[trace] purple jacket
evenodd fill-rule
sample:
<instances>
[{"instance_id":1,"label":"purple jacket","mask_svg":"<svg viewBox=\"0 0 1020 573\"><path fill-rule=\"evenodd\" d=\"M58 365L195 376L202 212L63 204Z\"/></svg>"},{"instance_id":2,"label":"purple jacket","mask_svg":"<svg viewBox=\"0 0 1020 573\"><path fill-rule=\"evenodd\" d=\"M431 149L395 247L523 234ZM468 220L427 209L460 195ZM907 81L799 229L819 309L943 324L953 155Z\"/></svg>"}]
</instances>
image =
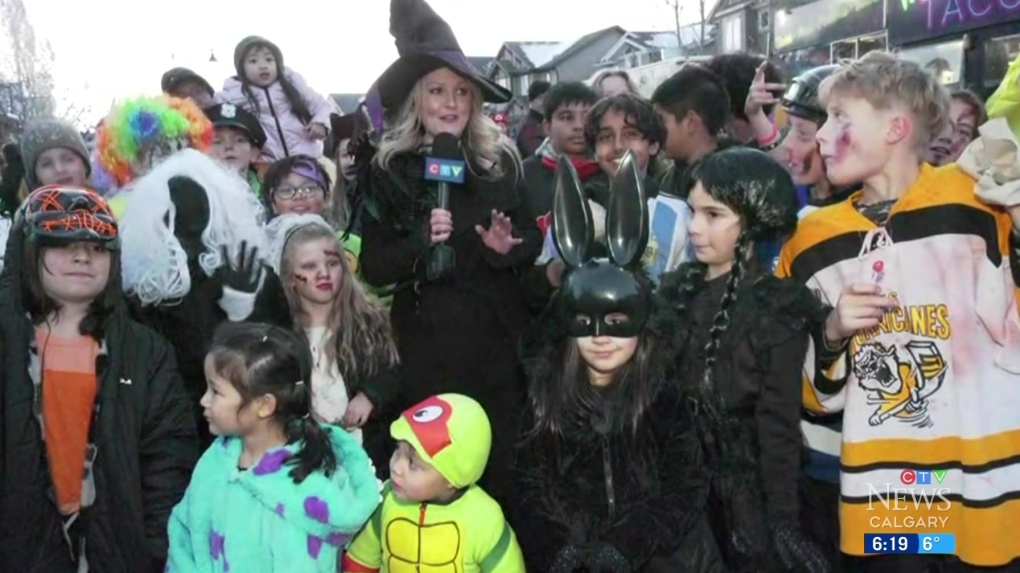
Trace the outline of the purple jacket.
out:
<instances>
[{"instance_id":1,"label":"purple jacket","mask_svg":"<svg viewBox=\"0 0 1020 573\"><path fill-rule=\"evenodd\" d=\"M323 155L323 142L309 137L305 131L305 125L293 112L280 83L276 82L267 88L251 86L251 90L258 102L258 112L256 113L242 90L242 84L235 76L225 79L223 90L216 94L216 101L226 103L231 103L247 110L257 116L267 136L267 141L258 161L268 163L290 155L303 154L318 158ZM309 87L302 76L288 68L284 68L284 74L303 97L305 103L312 115L312 123L320 124L329 130L331 113L337 109L328 100Z\"/></svg>"}]
</instances>

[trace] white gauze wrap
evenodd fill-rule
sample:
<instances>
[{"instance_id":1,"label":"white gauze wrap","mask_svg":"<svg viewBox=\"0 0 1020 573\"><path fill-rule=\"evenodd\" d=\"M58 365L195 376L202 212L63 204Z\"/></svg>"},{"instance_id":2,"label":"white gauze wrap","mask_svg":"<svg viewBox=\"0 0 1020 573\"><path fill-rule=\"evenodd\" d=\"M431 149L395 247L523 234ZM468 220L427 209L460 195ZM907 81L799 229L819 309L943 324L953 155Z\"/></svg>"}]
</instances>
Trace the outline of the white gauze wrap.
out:
<instances>
[{"instance_id":1,"label":"white gauze wrap","mask_svg":"<svg viewBox=\"0 0 1020 573\"><path fill-rule=\"evenodd\" d=\"M295 230L310 225L320 226L333 233L333 229L321 216L313 214L299 214L294 213L278 216L270 221L265 227L268 246L268 262L277 274L282 277L281 272L283 257L287 242Z\"/></svg>"},{"instance_id":2,"label":"white gauze wrap","mask_svg":"<svg viewBox=\"0 0 1020 573\"><path fill-rule=\"evenodd\" d=\"M260 259L265 263L267 250L263 225L265 218L264 209L244 180L199 151L186 149L173 154L146 174L120 190L128 198L124 214L119 222L124 289L127 294L136 296L145 306L177 302L190 291L191 283L186 254L174 234L175 207L169 194L169 180L177 176L189 177L206 190L210 212L210 221L202 236L205 251L199 255L199 264L208 277L223 265L221 248L225 246L232 261L237 259L241 242L258 249Z\"/></svg>"}]
</instances>

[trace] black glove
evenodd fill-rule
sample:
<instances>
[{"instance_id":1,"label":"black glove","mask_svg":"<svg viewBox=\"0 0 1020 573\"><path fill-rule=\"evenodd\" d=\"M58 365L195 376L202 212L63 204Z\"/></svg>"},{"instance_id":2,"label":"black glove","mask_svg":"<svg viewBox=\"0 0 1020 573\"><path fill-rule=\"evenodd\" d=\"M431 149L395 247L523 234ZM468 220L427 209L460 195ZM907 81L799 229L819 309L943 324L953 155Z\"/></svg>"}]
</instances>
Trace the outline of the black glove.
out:
<instances>
[{"instance_id":1,"label":"black glove","mask_svg":"<svg viewBox=\"0 0 1020 573\"><path fill-rule=\"evenodd\" d=\"M614 547L608 544L601 543L587 549L585 552L584 563L590 573L631 573L632 569L627 559Z\"/></svg>"},{"instance_id":2,"label":"black glove","mask_svg":"<svg viewBox=\"0 0 1020 573\"><path fill-rule=\"evenodd\" d=\"M550 566L549 573L573 573L582 567L583 563L583 554L579 547L575 545L568 545L559 551Z\"/></svg>"},{"instance_id":3,"label":"black glove","mask_svg":"<svg viewBox=\"0 0 1020 573\"><path fill-rule=\"evenodd\" d=\"M812 540L802 533L797 523L790 519L770 520L769 526L772 533L772 539L775 550L781 562L788 570L804 573L830 573L831 567L829 561L820 547Z\"/></svg>"},{"instance_id":4,"label":"black glove","mask_svg":"<svg viewBox=\"0 0 1020 573\"><path fill-rule=\"evenodd\" d=\"M257 257L259 250L255 247L249 248L246 241L241 241L237 261L231 261L228 251L226 247L221 247L221 255L224 262L218 271L223 286L240 292L252 294L256 292L262 276L263 268Z\"/></svg>"}]
</instances>

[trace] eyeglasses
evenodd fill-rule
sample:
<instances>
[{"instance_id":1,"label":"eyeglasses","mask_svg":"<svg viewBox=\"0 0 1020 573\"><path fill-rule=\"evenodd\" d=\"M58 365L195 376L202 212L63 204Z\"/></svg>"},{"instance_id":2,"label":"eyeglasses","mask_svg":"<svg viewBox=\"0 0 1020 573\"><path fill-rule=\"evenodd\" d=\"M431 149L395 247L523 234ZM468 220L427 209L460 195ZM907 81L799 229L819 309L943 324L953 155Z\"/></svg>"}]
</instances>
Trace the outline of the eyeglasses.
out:
<instances>
[{"instance_id":1,"label":"eyeglasses","mask_svg":"<svg viewBox=\"0 0 1020 573\"><path fill-rule=\"evenodd\" d=\"M312 197L324 195L324 191L322 187L315 185L300 187L279 187L273 191L273 196L285 200L292 200L298 197Z\"/></svg>"}]
</instances>

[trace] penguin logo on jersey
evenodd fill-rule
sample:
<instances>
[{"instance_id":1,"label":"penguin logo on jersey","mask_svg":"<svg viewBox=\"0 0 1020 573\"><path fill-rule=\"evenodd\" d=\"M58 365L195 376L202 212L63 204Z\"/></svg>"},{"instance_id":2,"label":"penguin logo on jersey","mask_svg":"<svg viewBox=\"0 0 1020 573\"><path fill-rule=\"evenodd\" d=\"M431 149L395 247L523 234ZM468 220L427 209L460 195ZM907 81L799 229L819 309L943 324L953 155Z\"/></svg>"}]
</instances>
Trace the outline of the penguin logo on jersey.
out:
<instances>
[{"instance_id":1,"label":"penguin logo on jersey","mask_svg":"<svg viewBox=\"0 0 1020 573\"><path fill-rule=\"evenodd\" d=\"M891 419L917 427L929 427L935 425L928 412L929 398L940 389L947 372L946 362L934 341L918 341L914 340L905 345L909 355L901 358L896 347L874 342L860 346L852 356L852 373L861 388L867 391L868 403L876 407L869 419L869 424L873 426L881 425Z\"/></svg>"}]
</instances>

